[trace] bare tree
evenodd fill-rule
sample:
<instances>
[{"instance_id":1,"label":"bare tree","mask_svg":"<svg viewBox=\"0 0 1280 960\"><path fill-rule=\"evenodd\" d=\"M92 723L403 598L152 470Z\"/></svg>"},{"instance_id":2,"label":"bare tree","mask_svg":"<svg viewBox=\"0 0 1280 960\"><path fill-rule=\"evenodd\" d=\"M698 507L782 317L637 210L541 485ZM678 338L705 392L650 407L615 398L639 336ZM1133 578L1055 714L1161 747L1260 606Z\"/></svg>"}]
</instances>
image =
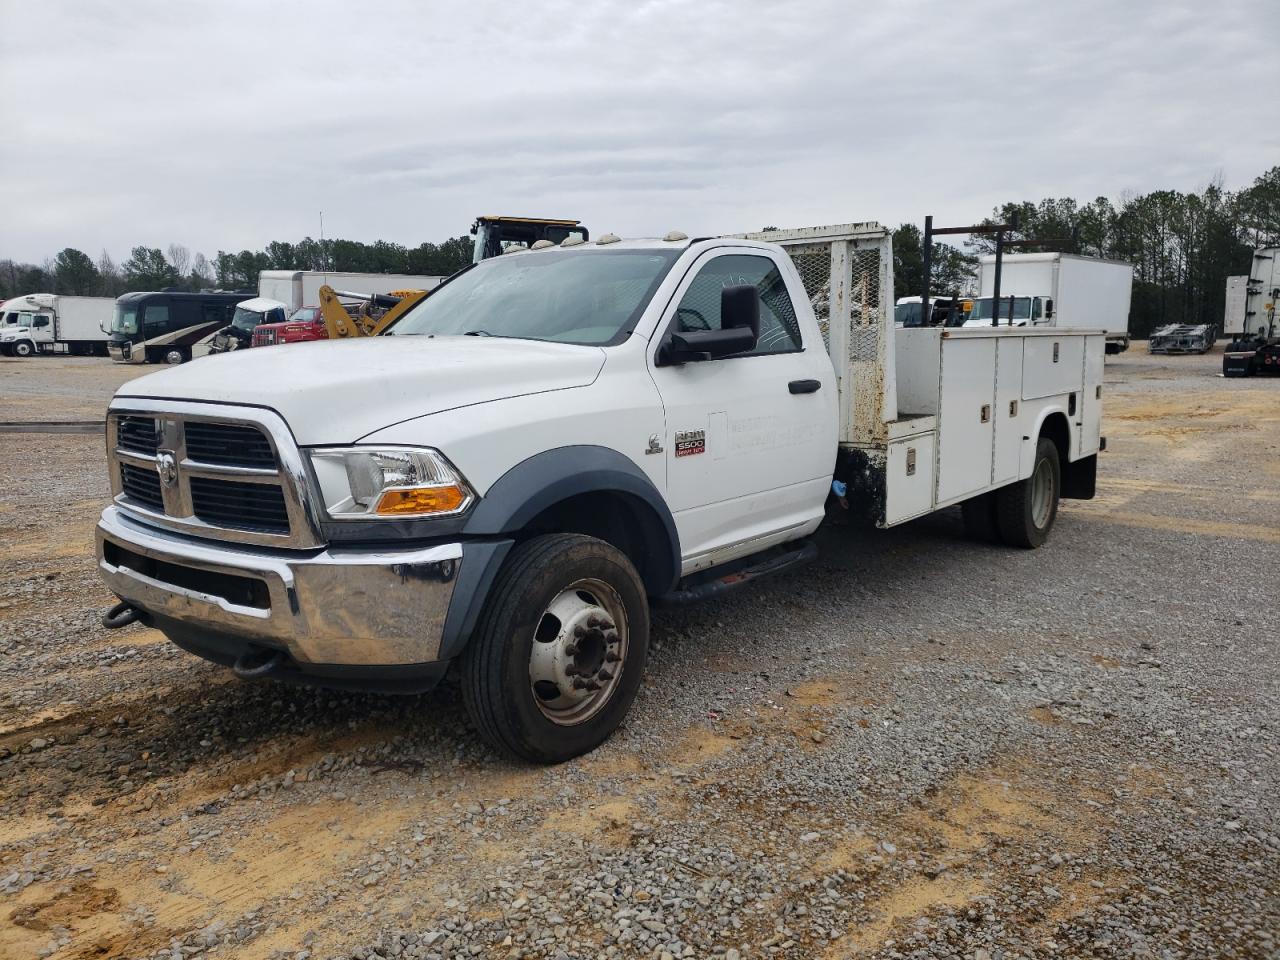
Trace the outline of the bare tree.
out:
<instances>
[{"instance_id":1,"label":"bare tree","mask_svg":"<svg viewBox=\"0 0 1280 960\"><path fill-rule=\"evenodd\" d=\"M190 270L190 277L193 282L193 286L199 289L204 289L212 286L214 281L214 272L205 255L198 251L193 257Z\"/></svg>"},{"instance_id":2,"label":"bare tree","mask_svg":"<svg viewBox=\"0 0 1280 960\"><path fill-rule=\"evenodd\" d=\"M170 243L167 249L168 259L180 278L186 277L191 263L191 253L184 245L177 243Z\"/></svg>"}]
</instances>

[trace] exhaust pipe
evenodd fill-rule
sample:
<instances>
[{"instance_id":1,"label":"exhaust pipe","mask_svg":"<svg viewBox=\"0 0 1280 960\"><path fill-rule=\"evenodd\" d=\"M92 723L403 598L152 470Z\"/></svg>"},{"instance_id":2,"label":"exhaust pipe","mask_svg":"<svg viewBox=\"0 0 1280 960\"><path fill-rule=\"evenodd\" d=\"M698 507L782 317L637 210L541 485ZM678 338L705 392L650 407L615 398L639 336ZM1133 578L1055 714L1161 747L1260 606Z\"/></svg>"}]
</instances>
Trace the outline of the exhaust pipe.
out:
<instances>
[{"instance_id":1,"label":"exhaust pipe","mask_svg":"<svg viewBox=\"0 0 1280 960\"><path fill-rule=\"evenodd\" d=\"M101 619L102 625L108 629L118 629L136 622L143 612L126 601L121 601L112 607Z\"/></svg>"},{"instance_id":2,"label":"exhaust pipe","mask_svg":"<svg viewBox=\"0 0 1280 960\"><path fill-rule=\"evenodd\" d=\"M239 655L232 667L234 674L241 679L246 680L258 679L267 677L279 667L284 664L287 658L283 651L256 647L251 647Z\"/></svg>"}]
</instances>

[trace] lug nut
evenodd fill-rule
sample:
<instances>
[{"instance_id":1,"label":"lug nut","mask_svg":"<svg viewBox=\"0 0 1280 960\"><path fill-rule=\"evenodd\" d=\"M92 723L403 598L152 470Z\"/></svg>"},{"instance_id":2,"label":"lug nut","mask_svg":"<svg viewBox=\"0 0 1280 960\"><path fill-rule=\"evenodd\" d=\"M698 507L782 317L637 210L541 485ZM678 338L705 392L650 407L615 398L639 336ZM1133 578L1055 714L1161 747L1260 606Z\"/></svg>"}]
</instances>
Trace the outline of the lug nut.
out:
<instances>
[{"instance_id":1,"label":"lug nut","mask_svg":"<svg viewBox=\"0 0 1280 960\"><path fill-rule=\"evenodd\" d=\"M581 624L579 624L574 627L574 637L581 638L586 635L587 629Z\"/></svg>"},{"instance_id":2,"label":"lug nut","mask_svg":"<svg viewBox=\"0 0 1280 960\"><path fill-rule=\"evenodd\" d=\"M602 684L592 681L585 684L588 690L593 692L602 689Z\"/></svg>"},{"instance_id":3,"label":"lug nut","mask_svg":"<svg viewBox=\"0 0 1280 960\"><path fill-rule=\"evenodd\" d=\"M578 677L573 680L573 688L577 690L589 689L589 682L579 677Z\"/></svg>"},{"instance_id":4,"label":"lug nut","mask_svg":"<svg viewBox=\"0 0 1280 960\"><path fill-rule=\"evenodd\" d=\"M607 682L613 678L613 674L607 670L602 669L595 675L598 680Z\"/></svg>"},{"instance_id":5,"label":"lug nut","mask_svg":"<svg viewBox=\"0 0 1280 960\"><path fill-rule=\"evenodd\" d=\"M609 663L617 663L622 659L621 655L614 651L608 651L605 655L605 661Z\"/></svg>"},{"instance_id":6,"label":"lug nut","mask_svg":"<svg viewBox=\"0 0 1280 960\"><path fill-rule=\"evenodd\" d=\"M576 645L571 643L565 646L565 654L569 656L574 656L578 653L578 649Z\"/></svg>"}]
</instances>

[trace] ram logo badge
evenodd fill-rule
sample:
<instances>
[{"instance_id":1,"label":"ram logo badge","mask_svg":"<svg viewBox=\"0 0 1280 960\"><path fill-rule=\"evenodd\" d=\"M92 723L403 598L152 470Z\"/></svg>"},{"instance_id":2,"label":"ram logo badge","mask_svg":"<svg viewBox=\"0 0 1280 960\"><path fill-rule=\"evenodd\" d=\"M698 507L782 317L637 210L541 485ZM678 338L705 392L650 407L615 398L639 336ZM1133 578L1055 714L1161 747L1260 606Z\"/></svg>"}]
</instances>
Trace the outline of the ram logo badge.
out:
<instances>
[{"instance_id":1,"label":"ram logo badge","mask_svg":"<svg viewBox=\"0 0 1280 960\"><path fill-rule=\"evenodd\" d=\"M705 430L691 430L689 431L678 431L675 435L675 457L682 457L703 454L705 450Z\"/></svg>"}]
</instances>

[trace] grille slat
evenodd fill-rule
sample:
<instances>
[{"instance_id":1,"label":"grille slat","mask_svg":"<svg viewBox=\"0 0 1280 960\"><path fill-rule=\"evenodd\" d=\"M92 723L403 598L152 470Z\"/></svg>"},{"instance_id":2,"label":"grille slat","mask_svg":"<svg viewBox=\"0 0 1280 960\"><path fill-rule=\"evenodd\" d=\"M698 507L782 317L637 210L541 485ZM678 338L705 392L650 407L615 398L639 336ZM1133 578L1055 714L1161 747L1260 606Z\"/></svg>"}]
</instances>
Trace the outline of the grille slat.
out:
<instances>
[{"instance_id":1,"label":"grille slat","mask_svg":"<svg viewBox=\"0 0 1280 960\"><path fill-rule=\"evenodd\" d=\"M275 455L266 436L257 428L250 426L193 421L185 421L186 454L190 460L213 464L274 469L276 465Z\"/></svg>"},{"instance_id":2,"label":"grille slat","mask_svg":"<svg viewBox=\"0 0 1280 960\"><path fill-rule=\"evenodd\" d=\"M120 468L122 488L125 494L132 499L154 510L163 511L163 498L160 479L155 471L137 467L131 464L122 464Z\"/></svg>"},{"instance_id":3,"label":"grille slat","mask_svg":"<svg viewBox=\"0 0 1280 960\"><path fill-rule=\"evenodd\" d=\"M117 442L120 448L144 454L155 455L159 445L159 433L156 428L157 424L153 417L123 416L118 419Z\"/></svg>"},{"instance_id":4,"label":"grille slat","mask_svg":"<svg viewBox=\"0 0 1280 960\"><path fill-rule=\"evenodd\" d=\"M289 533L288 513L282 490L278 486L194 477L190 477L190 486L193 511L197 518L206 523L237 529L281 533Z\"/></svg>"}]
</instances>

